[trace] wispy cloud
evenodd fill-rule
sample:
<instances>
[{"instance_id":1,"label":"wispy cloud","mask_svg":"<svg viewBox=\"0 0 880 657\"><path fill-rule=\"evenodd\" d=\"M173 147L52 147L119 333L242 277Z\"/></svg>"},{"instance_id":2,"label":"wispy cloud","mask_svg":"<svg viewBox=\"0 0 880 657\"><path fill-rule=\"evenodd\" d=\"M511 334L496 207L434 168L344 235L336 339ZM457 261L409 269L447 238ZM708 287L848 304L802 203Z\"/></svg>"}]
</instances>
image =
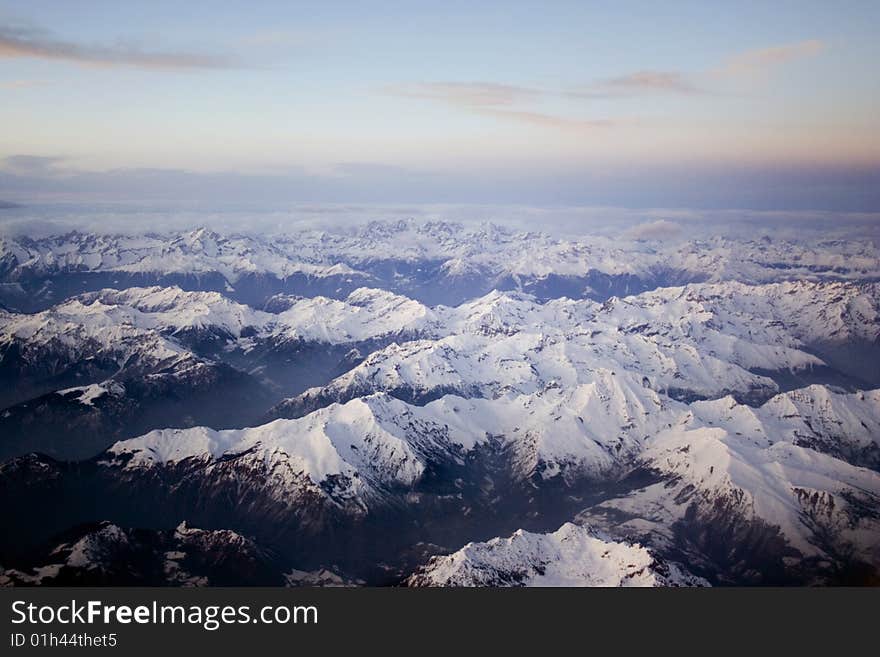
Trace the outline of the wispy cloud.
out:
<instances>
[{"instance_id":1,"label":"wispy cloud","mask_svg":"<svg viewBox=\"0 0 880 657\"><path fill-rule=\"evenodd\" d=\"M585 119L565 117L532 110L529 105L546 98L591 99L625 97L660 93L690 95L704 92L680 73L657 71L640 71L573 89L552 89L487 82L434 82L397 85L385 87L382 91L389 95L440 102L481 115L541 127L578 130L610 127L618 123L611 119Z\"/></svg>"},{"instance_id":2,"label":"wispy cloud","mask_svg":"<svg viewBox=\"0 0 880 657\"><path fill-rule=\"evenodd\" d=\"M614 123L610 120L602 119L597 120L568 118L526 109L522 106L547 96L561 96L566 94L522 86L482 82L437 82L385 87L385 93L401 97L431 100L445 103L480 115L542 127L562 129L582 129L608 127Z\"/></svg>"},{"instance_id":3,"label":"wispy cloud","mask_svg":"<svg viewBox=\"0 0 880 657\"><path fill-rule=\"evenodd\" d=\"M672 71L656 71L646 70L632 73L602 81L593 85L585 91L583 95L611 96L616 95L627 95L656 93L694 95L705 91L692 83L684 73Z\"/></svg>"},{"instance_id":4,"label":"wispy cloud","mask_svg":"<svg viewBox=\"0 0 880 657\"><path fill-rule=\"evenodd\" d=\"M719 67L710 71L716 76L734 76L762 74L773 68L791 61L811 57L821 53L826 47L824 41L814 39L799 42L746 51L730 57Z\"/></svg>"},{"instance_id":5,"label":"wispy cloud","mask_svg":"<svg viewBox=\"0 0 880 657\"><path fill-rule=\"evenodd\" d=\"M659 219L649 222L644 222L632 227L624 233L624 237L635 240L664 240L679 237L682 233L683 227L680 223L663 219Z\"/></svg>"},{"instance_id":6,"label":"wispy cloud","mask_svg":"<svg viewBox=\"0 0 880 657\"><path fill-rule=\"evenodd\" d=\"M66 159L62 157L29 155L22 154L20 155L13 155L0 159L0 169L13 173L23 175L47 175L56 173L56 166Z\"/></svg>"},{"instance_id":7,"label":"wispy cloud","mask_svg":"<svg viewBox=\"0 0 880 657\"><path fill-rule=\"evenodd\" d=\"M816 39L746 51L729 57L718 67L700 72L691 72L663 70L641 70L593 82L576 88L550 89L489 82L433 82L397 85L384 88L385 93L401 97L438 101L479 114L546 127L567 128L601 127L613 125L612 120L585 120L573 119L532 111L528 104L545 98L598 99L630 98L657 95L695 96L715 93L714 87L724 77L755 77L766 74L779 65L818 54L826 47L822 41Z\"/></svg>"},{"instance_id":8,"label":"wispy cloud","mask_svg":"<svg viewBox=\"0 0 880 657\"><path fill-rule=\"evenodd\" d=\"M654 71L640 71L573 89L549 89L488 82L439 82L389 86L384 89L387 94L401 97L434 100L465 108L493 108L512 107L549 97L586 99L593 98L610 98L658 93L687 94L705 93L703 89L690 82L685 74L676 72ZM526 116L545 116L531 112L516 112Z\"/></svg>"},{"instance_id":9,"label":"wispy cloud","mask_svg":"<svg viewBox=\"0 0 880 657\"><path fill-rule=\"evenodd\" d=\"M97 45L77 43L63 40L43 30L0 26L0 59L33 58L63 61L92 66L131 67L154 70L197 69L219 69L232 67L234 63L226 57L193 53L149 51L132 46L120 45Z\"/></svg>"},{"instance_id":10,"label":"wispy cloud","mask_svg":"<svg viewBox=\"0 0 880 657\"><path fill-rule=\"evenodd\" d=\"M613 127L616 122L610 119L578 119L558 116L539 112L516 110L485 108L477 110L480 114L506 120L514 121L540 127L580 130Z\"/></svg>"},{"instance_id":11,"label":"wispy cloud","mask_svg":"<svg viewBox=\"0 0 880 657\"><path fill-rule=\"evenodd\" d=\"M532 100L546 93L540 90L520 86L483 82L433 82L391 86L385 88L385 92L391 95L440 101L458 106L471 107L492 107L511 106L524 101Z\"/></svg>"},{"instance_id":12,"label":"wispy cloud","mask_svg":"<svg viewBox=\"0 0 880 657\"><path fill-rule=\"evenodd\" d=\"M721 65L703 72L690 73L679 71L643 70L595 82L579 89L563 92L569 96L579 98L612 98L660 94L683 95L713 94L712 79L740 76L760 76L769 74L774 68L789 62L817 55L825 49L825 43L816 39L745 51L728 57Z\"/></svg>"}]
</instances>

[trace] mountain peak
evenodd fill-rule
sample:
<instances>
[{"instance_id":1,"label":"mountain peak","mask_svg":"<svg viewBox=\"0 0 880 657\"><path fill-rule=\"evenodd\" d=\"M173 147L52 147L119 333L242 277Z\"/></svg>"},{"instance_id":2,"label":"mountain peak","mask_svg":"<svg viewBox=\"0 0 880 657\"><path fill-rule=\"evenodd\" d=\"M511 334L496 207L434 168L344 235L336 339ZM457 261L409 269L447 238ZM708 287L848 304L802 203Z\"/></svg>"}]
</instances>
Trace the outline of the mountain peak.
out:
<instances>
[{"instance_id":1,"label":"mountain peak","mask_svg":"<svg viewBox=\"0 0 880 657\"><path fill-rule=\"evenodd\" d=\"M686 572L678 565L657 561L648 550L642 547L599 537L586 528L568 522L551 534L534 534L520 529L508 538L496 538L484 543L470 543L448 556L436 557L406 582L411 586L515 586L618 587L707 586L707 582Z\"/></svg>"}]
</instances>

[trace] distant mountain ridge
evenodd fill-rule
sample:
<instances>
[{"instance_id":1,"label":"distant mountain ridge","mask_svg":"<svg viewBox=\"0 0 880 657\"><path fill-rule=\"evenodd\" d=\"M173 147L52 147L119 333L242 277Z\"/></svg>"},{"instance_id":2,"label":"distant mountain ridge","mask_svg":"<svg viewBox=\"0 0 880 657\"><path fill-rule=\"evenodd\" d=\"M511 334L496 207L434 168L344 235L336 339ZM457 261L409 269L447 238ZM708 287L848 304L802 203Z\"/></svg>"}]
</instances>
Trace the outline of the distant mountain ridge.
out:
<instances>
[{"instance_id":1,"label":"distant mountain ridge","mask_svg":"<svg viewBox=\"0 0 880 657\"><path fill-rule=\"evenodd\" d=\"M383 288L430 304L456 305L494 289L526 291L543 301L564 296L600 300L686 283L736 281L753 284L787 280L880 281L877 246L867 242L838 241L831 252L821 244L722 238L669 244L614 240L607 237L559 238L539 233L517 231L487 223L477 227L445 222L373 222L353 230L334 232L310 229L270 238L241 234L224 234L204 228L161 235L99 235L76 232L41 239L0 238L0 300L5 306L31 311L45 308L75 294L110 287L181 285L184 289L223 292L256 308L278 293L341 298L359 287Z\"/></svg>"}]
</instances>

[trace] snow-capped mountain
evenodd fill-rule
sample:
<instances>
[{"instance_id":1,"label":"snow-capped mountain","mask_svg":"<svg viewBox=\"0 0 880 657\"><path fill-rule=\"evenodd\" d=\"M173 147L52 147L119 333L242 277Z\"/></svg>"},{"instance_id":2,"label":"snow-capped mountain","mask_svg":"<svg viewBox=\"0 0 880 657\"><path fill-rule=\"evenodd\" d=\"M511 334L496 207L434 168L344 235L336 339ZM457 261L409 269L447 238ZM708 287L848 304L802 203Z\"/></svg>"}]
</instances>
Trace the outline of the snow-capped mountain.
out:
<instances>
[{"instance_id":1,"label":"snow-capped mountain","mask_svg":"<svg viewBox=\"0 0 880 657\"><path fill-rule=\"evenodd\" d=\"M877 285L787 283L753 287L729 283L669 288L622 299L612 299L601 306L589 301L558 300L541 305L531 299L495 294L438 314L445 319L447 337L390 345L369 355L361 364L324 387L310 390L281 404L274 413L293 417L335 401L343 401L380 390L419 404L447 393L491 398L510 392L529 394L553 385L568 387L590 382L598 370L638 374L645 385L677 399L712 398L732 393L745 400L762 401L780 390L773 376L799 373L805 377L828 369L827 363L810 351L813 344L843 343L858 338L869 344L877 344L880 289Z\"/></svg>"},{"instance_id":2,"label":"snow-capped mountain","mask_svg":"<svg viewBox=\"0 0 880 657\"><path fill-rule=\"evenodd\" d=\"M422 331L437 334L443 332L433 312L422 304L386 291L361 288L354 291L343 300L320 297L295 299L278 314L254 310L214 292L187 292L178 287L149 287L119 291L108 289L80 295L42 312L29 314L3 312L0 316L0 349L9 350L15 346L23 359L48 360L46 352L55 351L73 361L87 360L91 352L112 353L120 361L130 358L132 349L141 348L140 359L162 362L182 351L172 343L156 339L155 334L189 345L212 340L233 341L250 337L250 343L261 340L311 341L332 344L346 344ZM148 337L154 338L148 349L139 345Z\"/></svg>"},{"instance_id":3,"label":"snow-capped mountain","mask_svg":"<svg viewBox=\"0 0 880 657\"><path fill-rule=\"evenodd\" d=\"M10 313L0 314L0 367L7 378L18 380L18 389L8 391L3 401L26 399L35 392L53 390L85 378L89 383L112 377L118 380L164 373L181 372L204 367L208 364L171 335L178 331L203 329L208 324L212 330L226 331L243 319L235 307L217 294L185 293L178 289L151 288L118 292L110 290L76 297L48 310L33 315Z\"/></svg>"},{"instance_id":4,"label":"snow-capped mountain","mask_svg":"<svg viewBox=\"0 0 880 657\"><path fill-rule=\"evenodd\" d=\"M859 392L848 395L833 394L826 387L813 385L807 388L792 391L774 398L754 412L758 415L762 426L755 428L773 436L784 436L794 444L829 454L855 465L880 471L880 425L877 421L880 398L877 390ZM705 409L701 406L698 410L702 413L715 408Z\"/></svg>"},{"instance_id":5,"label":"snow-capped mountain","mask_svg":"<svg viewBox=\"0 0 880 657\"><path fill-rule=\"evenodd\" d=\"M381 390L420 405L448 393L489 399L510 393L528 395L557 386L568 388L591 383L603 372L631 373L645 386L677 399L713 398L731 393L744 400L762 401L784 388L816 380L846 383L846 377L813 352L812 345L877 343L877 284L793 283L752 286L726 283L670 288L606 302L562 299L541 303L527 293L495 292L456 307L430 307L388 291L359 288L342 300L320 297L291 299L276 313L254 310L214 292L188 292L178 288L134 288L86 293L35 315L4 313L0 327L0 373L16 386L7 386L4 404L10 407L0 424L39 427L60 414L69 425L79 413L89 432L106 421L94 419L104 407L128 421L134 405L157 396L156 390L187 396L180 390L213 386L240 388L256 376L247 400L269 399L287 389L303 389L316 380L322 384L282 403L269 416L296 417L334 402L343 402ZM226 426L251 422L269 407L234 414L235 402L222 418L208 419ZM102 446L97 436L88 449L104 446L126 434L113 427ZM50 453L84 456L87 451L59 452L47 445ZM4 450L9 455L19 450L13 438ZM170 415L169 425L193 425Z\"/></svg>"},{"instance_id":6,"label":"snow-capped mountain","mask_svg":"<svg viewBox=\"0 0 880 657\"><path fill-rule=\"evenodd\" d=\"M299 340L335 344L356 343L393 336L405 338L422 332L434 334L438 331L438 321L431 309L409 298L378 289L357 288L341 301L322 297L299 300L264 324L267 339Z\"/></svg>"},{"instance_id":7,"label":"snow-capped mountain","mask_svg":"<svg viewBox=\"0 0 880 657\"><path fill-rule=\"evenodd\" d=\"M816 579L855 563L876 564L880 547L880 526L873 511L880 502L880 474L814 449L840 435L851 435L857 457L877 449L870 427L880 422L877 393L836 393L818 386L782 394L756 409L729 398L688 404L666 399L622 375L605 374L604 379L572 390L551 389L530 395L510 395L492 400L448 396L418 407L381 393L333 405L296 420L279 420L252 429L217 431L205 428L155 431L114 445L90 466L68 474L51 464L10 463L7 479L25 477L36 489L73 476L74 489L104 490L136 499L164 499L181 513L216 514L220 503L232 528L276 536L282 521L303 541L307 531L319 545L336 526L383 524L390 518L418 517L426 526L455 507L467 513L495 513L509 503L530 506L529 489L567 491L574 501L598 483L610 484L602 500L584 510L580 516L618 540L639 541L663 558L689 562L702 575L718 582L748 576L762 558L771 563L785 559L789 570ZM720 527L740 537L734 549L754 549L743 534L770 546L748 559L720 558L710 537ZM92 484L74 483L83 476Z\"/></svg>"},{"instance_id":8,"label":"snow-capped mountain","mask_svg":"<svg viewBox=\"0 0 880 657\"><path fill-rule=\"evenodd\" d=\"M0 396L0 426L5 427L0 453L10 456L32 448L65 457L88 457L119 438L140 434L161 416L166 426L190 426L204 421L232 427L255 421L281 394L275 391L306 388L308 383L325 381L346 364L353 346L372 348L362 343L408 335L433 325L432 312L417 302L380 290L358 289L344 301L323 298L300 299L278 314L253 310L213 292L185 292L178 287L107 290L80 295L37 314L0 313L0 377L9 384ZM186 400L186 407L174 408L176 400ZM325 345L342 345L335 351Z\"/></svg>"},{"instance_id":9,"label":"snow-capped mountain","mask_svg":"<svg viewBox=\"0 0 880 657\"><path fill-rule=\"evenodd\" d=\"M183 430L161 430L113 445L99 461L103 466L137 474L150 469L171 470L185 468L188 475L213 479L216 471L265 483L265 496L295 507L298 497L322 498L351 513L365 513L373 506L404 503L401 494L417 490L431 467L463 465L475 451L491 442L509 458L510 475L519 480L560 478L572 482L585 478L602 479L619 472L638 452L644 440L668 414L657 393L605 371L593 382L569 391L551 389L531 395L511 395L491 401L447 396L421 407L410 405L381 392L324 408L296 420L277 420L257 428L217 431L202 427Z\"/></svg>"},{"instance_id":10,"label":"snow-capped mountain","mask_svg":"<svg viewBox=\"0 0 880 657\"><path fill-rule=\"evenodd\" d=\"M184 430L162 430L113 445L100 464L130 472L153 468L186 467L196 477L211 479L217 470L223 470L222 477L233 476L250 480L251 486L260 481L266 497L289 506L293 513L305 498L324 500L355 514L365 513L370 503L397 489L410 489L424 470L424 459L417 454L415 445L421 433L416 430L406 434L407 408L403 403L386 397L377 396L325 409L299 420L279 420L256 428L218 431L202 427ZM426 427L421 431L430 431L436 427Z\"/></svg>"},{"instance_id":11,"label":"snow-capped mountain","mask_svg":"<svg viewBox=\"0 0 880 657\"><path fill-rule=\"evenodd\" d=\"M436 221L373 222L355 229L335 231L308 229L267 237L252 235L223 235L205 228L162 235L99 235L76 232L41 239L7 238L0 240L0 302L10 307L36 311L75 293L107 287L180 284L188 289L223 291L256 307L276 293L286 293L342 297L360 286L380 287L431 303L457 304L495 289L525 290L544 300L565 296L600 300L682 283L732 281L763 283L786 280L827 280L868 281L880 278L877 247L869 243L840 240L816 243L761 239L747 240L720 238L669 244L622 240L594 234L584 238L562 238L540 233L518 231L491 224L475 226Z\"/></svg>"},{"instance_id":12,"label":"snow-capped mountain","mask_svg":"<svg viewBox=\"0 0 880 657\"><path fill-rule=\"evenodd\" d=\"M538 534L518 530L510 538L496 538L484 543L470 543L449 556L436 557L406 581L409 586L440 586L463 587L485 586L504 587L534 586L549 587L646 587L707 586L708 582L687 572L678 565L656 560L645 547L612 541L595 535L585 528L567 522L554 533Z\"/></svg>"},{"instance_id":13,"label":"snow-capped mountain","mask_svg":"<svg viewBox=\"0 0 880 657\"><path fill-rule=\"evenodd\" d=\"M645 468L657 475L655 482L585 510L580 517L618 536L646 542L663 550L688 554L691 560L711 570L734 569L726 575L760 579L779 575L788 564L811 560L825 567L845 569L858 562L875 563L880 555L880 522L875 511L880 503L880 479L874 459L880 440L874 430L880 412L877 391L840 394L819 385L778 395L757 409L738 404L731 398L695 403L673 423L649 440L641 456ZM746 555L759 544L763 546L758 559ZM870 463L876 470L858 466ZM714 535L706 530L715 526Z\"/></svg>"},{"instance_id":14,"label":"snow-capped mountain","mask_svg":"<svg viewBox=\"0 0 880 657\"><path fill-rule=\"evenodd\" d=\"M14 274L40 274L60 272L117 272L131 274L219 274L231 284L247 274L272 274L282 279L299 273L308 276L343 276L357 273L342 264L324 266L303 261L297 262L270 242L253 236L224 236L204 227L172 235L147 234L138 236L85 234L77 232L40 240L5 240L2 247L8 261L14 264Z\"/></svg>"},{"instance_id":15,"label":"snow-capped mountain","mask_svg":"<svg viewBox=\"0 0 880 657\"><path fill-rule=\"evenodd\" d=\"M215 293L184 292L178 288L139 288L122 291L107 290L78 296L50 309L31 315L11 313L0 314L0 379L4 384L0 401L1 455L11 456L35 449L64 457L89 457L121 437L136 435L162 422L173 427L211 421L223 424L256 418L260 412L251 405L269 404L273 397L256 378L214 357L212 352L255 322L260 315Z\"/></svg>"},{"instance_id":16,"label":"snow-capped mountain","mask_svg":"<svg viewBox=\"0 0 880 657\"><path fill-rule=\"evenodd\" d=\"M205 229L162 235L70 234L42 239L0 239L0 459L0 496L10 537L0 545L6 584L74 583L267 584L642 585L861 583L880 581L880 262L872 242L727 238L657 241L601 236L557 237L485 225L403 221L274 235L225 235Z\"/></svg>"}]
</instances>

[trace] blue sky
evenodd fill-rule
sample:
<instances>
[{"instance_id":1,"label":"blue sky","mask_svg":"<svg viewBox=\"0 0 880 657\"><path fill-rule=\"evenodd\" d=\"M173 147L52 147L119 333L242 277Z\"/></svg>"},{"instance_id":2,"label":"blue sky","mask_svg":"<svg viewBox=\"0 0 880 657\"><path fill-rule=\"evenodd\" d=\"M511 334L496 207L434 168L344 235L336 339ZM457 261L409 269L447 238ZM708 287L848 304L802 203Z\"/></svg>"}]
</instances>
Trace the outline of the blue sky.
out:
<instances>
[{"instance_id":1,"label":"blue sky","mask_svg":"<svg viewBox=\"0 0 880 657\"><path fill-rule=\"evenodd\" d=\"M811 208L880 211L880 48L875 44L880 2L667 3L263 2L0 2L0 196L21 199L36 197L265 197L292 201L475 202L641 206Z\"/></svg>"}]
</instances>

